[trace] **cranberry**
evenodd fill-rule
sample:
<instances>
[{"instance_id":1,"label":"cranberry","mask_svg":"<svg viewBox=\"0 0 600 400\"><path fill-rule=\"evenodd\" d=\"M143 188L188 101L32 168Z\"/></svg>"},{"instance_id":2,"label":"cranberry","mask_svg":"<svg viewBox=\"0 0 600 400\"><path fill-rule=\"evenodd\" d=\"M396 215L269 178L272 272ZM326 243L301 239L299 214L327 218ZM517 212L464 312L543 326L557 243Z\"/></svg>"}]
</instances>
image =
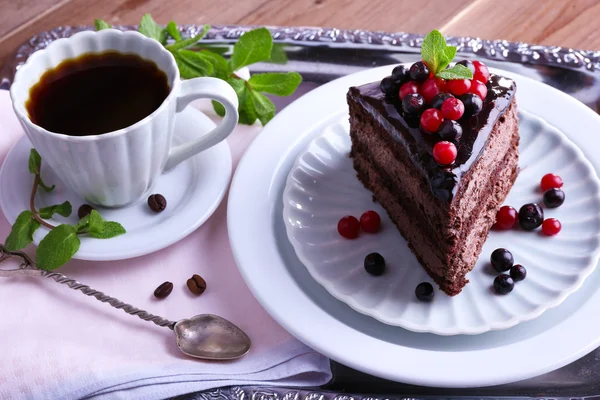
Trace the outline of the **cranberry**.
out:
<instances>
[{"instance_id":1,"label":"cranberry","mask_svg":"<svg viewBox=\"0 0 600 400\"><path fill-rule=\"evenodd\" d=\"M501 230L508 230L513 228L516 224L518 220L518 214L515 208L508 206L502 206L498 211L496 215L496 221L494 227Z\"/></svg>"},{"instance_id":2,"label":"cranberry","mask_svg":"<svg viewBox=\"0 0 600 400\"><path fill-rule=\"evenodd\" d=\"M464 105L461 100L453 97L445 100L441 107L441 111L444 117L445 118L451 120L458 120L463 116L464 112Z\"/></svg>"},{"instance_id":3,"label":"cranberry","mask_svg":"<svg viewBox=\"0 0 600 400\"><path fill-rule=\"evenodd\" d=\"M431 106L433 108L441 109L441 107L444 101L449 98L454 97L454 96L448 93L443 92L438 94L432 99Z\"/></svg>"},{"instance_id":4,"label":"cranberry","mask_svg":"<svg viewBox=\"0 0 600 400\"><path fill-rule=\"evenodd\" d=\"M376 211L370 210L365 212L364 212L360 218L360 225L363 231L370 233L375 233L380 230L381 220L379 215Z\"/></svg>"},{"instance_id":5,"label":"cranberry","mask_svg":"<svg viewBox=\"0 0 600 400\"><path fill-rule=\"evenodd\" d=\"M437 85L436 80L430 78L423 83L420 88L420 92L423 97L425 101L425 102L429 104L438 93L440 93L440 89Z\"/></svg>"},{"instance_id":6,"label":"cranberry","mask_svg":"<svg viewBox=\"0 0 600 400\"><path fill-rule=\"evenodd\" d=\"M542 191L546 191L553 188L561 188L563 185L563 181L561 177L555 174L549 173L545 175L544 175L540 183Z\"/></svg>"},{"instance_id":7,"label":"cranberry","mask_svg":"<svg viewBox=\"0 0 600 400\"><path fill-rule=\"evenodd\" d=\"M433 133L437 131L440 125L443 121L443 116L441 111L435 108L431 108L426 110L421 114L420 121L421 125L425 131Z\"/></svg>"},{"instance_id":8,"label":"cranberry","mask_svg":"<svg viewBox=\"0 0 600 400\"><path fill-rule=\"evenodd\" d=\"M349 239L353 239L359 236L360 224L358 220L353 216L345 216L340 219L337 226L339 234L345 238Z\"/></svg>"},{"instance_id":9,"label":"cranberry","mask_svg":"<svg viewBox=\"0 0 600 400\"><path fill-rule=\"evenodd\" d=\"M452 164L455 160L457 155L457 149L453 142L446 141L440 141L434 145L433 150L433 156L436 162L442 165L448 165Z\"/></svg>"},{"instance_id":10,"label":"cranberry","mask_svg":"<svg viewBox=\"0 0 600 400\"><path fill-rule=\"evenodd\" d=\"M543 221L542 226L542 233L547 236L553 236L559 233L561 229L562 225L561 225L560 221L554 218L548 218Z\"/></svg>"},{"instance_id":11,"label":"cranberry","mask_svg":"<svg viewBox=\"0 0 600 400\"><path fill-rule=\"evenodd\" d=\"M471 85L471 81L467 79L453 79L448 81L448 88L452 94L457 95L462 95L470 91Z\"/></svg>"},{"instance_id":12,"label":"cranberry","mask_svg":"<svg viewBox=\"0 0 600 400\"><path fill-rule=\"evenodd\" d=\"M405 96L412 93L418 93L419 89L419 85L414 82L410 81L401 85L399 91L399 96L400 100L404 99Z\"/></svg>"},{"instance_id":13,"label":"cranberry","mask_svg":"<svg viewBox=\"0 0 600 400\"><path fill-rule=\"evenodd\" d=\"M479 81L485 83L489 80L490 76L489 70L488 69L486 65L479 61L473 61L473 64L475 68L474 79L473 77L474 80Z\"/></svg>"},{"instance_id":14,"label":"cranberry","mask_svg":"<svg viewBox=\"0 0 600 400\"><path fill-rule=\"evenodd\" d=\"M480 97L484 102L485 100L488 92L487 87L484 83L474 80L473 79L469 92L475 94Z\"/></svg>"},{"instance_id":15,"label":"cranberry","mask_svg":"<svg viewBox=\"0 0 600 400\"><path fill-rule=\"evenodd\" d=\"M447 82L446 80L442 78L436 77L434 79L438 88L440 91L441 92L446 92L448 91Z\"/></svg>"}]
</instances>

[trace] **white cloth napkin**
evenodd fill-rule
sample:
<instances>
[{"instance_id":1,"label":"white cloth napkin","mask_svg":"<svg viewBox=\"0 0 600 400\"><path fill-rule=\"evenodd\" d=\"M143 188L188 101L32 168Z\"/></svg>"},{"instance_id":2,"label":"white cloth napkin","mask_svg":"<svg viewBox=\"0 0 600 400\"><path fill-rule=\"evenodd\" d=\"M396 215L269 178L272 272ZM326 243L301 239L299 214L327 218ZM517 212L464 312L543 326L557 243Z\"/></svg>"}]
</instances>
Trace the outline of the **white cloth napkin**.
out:
<instances>
[{"instance_id":1,"label":"white cloth napkin","mask_svg":"<svg viewBox=\"0 0 600 400\"><path fill-rule=\"evenodd\" d=\"M97 289L150 312L175 320L203 313L218 314L232 321L246 332L254 342L251 352L243 359L227 362L204 362L186 357L177 348L173 332L128 315L48 279L36 278L0 279L0 399L161 399L222 386L253 384L272 384L290 386L316 386L324 384L331 379L329 360L297 341L272 320L250 293L236 268L229 245L226 227L226 200L212 217L195 232L183 240L157 253L133 259L113 262L92 262L73 260L59 271ZM23 134L22 130L12 110L8 92L0 90L0 161ZM243 152L260 130L259 126L248 127L240 126L229 139L235 166ZM185 287L185 282L195 272L206 278L208 289L201 297L193 296ZM173 281L175 288L167 299L160 301L153 298L152 291L165 280ZM4 241L11 227L4 217L0 215L0 241ZM10 265L3 263L0 267L6 269Z\"/></svg>"}]
</instances>

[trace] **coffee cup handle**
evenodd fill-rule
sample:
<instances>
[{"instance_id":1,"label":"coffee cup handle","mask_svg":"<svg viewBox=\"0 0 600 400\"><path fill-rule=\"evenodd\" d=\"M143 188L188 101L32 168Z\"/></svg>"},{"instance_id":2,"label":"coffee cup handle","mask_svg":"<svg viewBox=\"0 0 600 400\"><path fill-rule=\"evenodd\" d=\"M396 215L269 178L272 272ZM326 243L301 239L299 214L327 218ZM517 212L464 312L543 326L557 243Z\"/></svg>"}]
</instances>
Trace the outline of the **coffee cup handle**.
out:
<instances>
[{"instance_id":1,"label":"coffee cup handle","mask_svg":"<svg viewBox=\"0 0 600 400\"><path fill-rule=\"evenodd\" d=\"M204 135L200 138L191 142L182 144L175 147L170 150L165 166L164 170L168 171L184 160L215 145L225 139L232 133L238 122L238 99L236 94L232 87L227 83L220 79L209 77L202 77L182 81L179 94L176 100L176 112L178 113L184 110L192 101L203 98L214 100L222 104L226 111L225 116L219 125L210 132Z\"/></svg>"}]
</instances>

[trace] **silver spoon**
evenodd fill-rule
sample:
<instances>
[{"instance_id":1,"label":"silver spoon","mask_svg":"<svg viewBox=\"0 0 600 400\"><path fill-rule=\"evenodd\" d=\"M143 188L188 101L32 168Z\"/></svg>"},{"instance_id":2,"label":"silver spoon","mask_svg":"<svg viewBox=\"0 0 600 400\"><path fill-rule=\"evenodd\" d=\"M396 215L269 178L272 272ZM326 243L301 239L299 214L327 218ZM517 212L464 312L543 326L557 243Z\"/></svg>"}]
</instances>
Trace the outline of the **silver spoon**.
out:
<instances>
[{"instance_id":1,"label":"silver spoon","mask_svg":"<svg viewBox=\"0 0 600 400\"><path fill-rule=\"evenodd\" d=\"M93 297L116 308L162 327L167 327L175 332L177 345L182 352L189 356L207 360L229 360L241 357L247 353L251 346L251 340L242 330L231 322L221 317L210 314L201 314L188 319L184 319L175 322L149 313L89 287L60 273L42 270L35 267L35 263L25 253L8 251L4 246L0 244L0 262L10 258L20 258L22 262L19 268L10 270L0 269L0 277L26 276L51 278L55 281Z\"/></svg>"}]
</instances>

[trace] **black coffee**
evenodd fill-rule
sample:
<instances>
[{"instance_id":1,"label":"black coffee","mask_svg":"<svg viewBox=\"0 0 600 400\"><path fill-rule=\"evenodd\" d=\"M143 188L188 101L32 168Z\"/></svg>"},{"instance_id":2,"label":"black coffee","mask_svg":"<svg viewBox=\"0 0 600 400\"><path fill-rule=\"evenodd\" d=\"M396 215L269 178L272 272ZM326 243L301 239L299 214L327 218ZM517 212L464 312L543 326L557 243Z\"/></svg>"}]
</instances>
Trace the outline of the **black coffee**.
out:
<instances>
[{"instance_id":1,"label":"black coffee","mask_svg":"<svg viewBox=\"0 0 600 400\"><path fill-rule=\"evenodd\" d=\"M56 68L46 71L35 85L30 90L30 95L26 105L30 119L36 124L52 132L75 136L95 135L109 132L130 126L154 112L168 96L170 89L166 74L158 68L154 62L146 60L136 55L126 54L111 51L102 53L89 53L60 63Z\"/></svg>"}]
</instances>

